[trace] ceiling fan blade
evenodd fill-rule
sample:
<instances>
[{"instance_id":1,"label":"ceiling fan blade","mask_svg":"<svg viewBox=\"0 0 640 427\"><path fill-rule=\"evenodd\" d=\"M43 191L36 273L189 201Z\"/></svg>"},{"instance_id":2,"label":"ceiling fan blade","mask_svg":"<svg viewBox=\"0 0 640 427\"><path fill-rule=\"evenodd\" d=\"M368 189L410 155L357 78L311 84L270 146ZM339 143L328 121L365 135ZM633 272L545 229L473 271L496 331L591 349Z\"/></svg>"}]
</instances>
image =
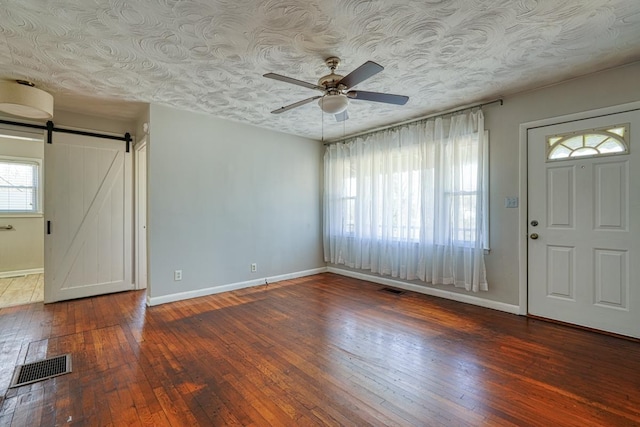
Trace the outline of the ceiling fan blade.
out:
<instances>
[{"instance_id":1,"label":"ceiling fan blade","mask_svg":"<svg viewBox=\"0 0 640 427\"><path fill-rule=\"evenodd\" d=\"M339 85L344 85L348 89L356 85L378 73L385 68L380 65L372 61L368 61L359 67L340 80Z\"/></svg>"},{"instance_id":2,"label":"ceiling fan blade","mask_svg":"<svg viewBox=\"0 0 640 427\"><path fill-rule=\"evenodd\" d=\"M284 82L304 87L309 89L313 89L323 91L325 90L325 88L314 84L309 83L289 77L273 73L268 73L263 75L264 77Z\"/></svg>"},{"instance_id":3,"label":"ceiling fan blade","mask_svg":"<svg viewBox=\"0 0 640 427\"><path fill-rule=\"evenodd\" d=\"M336 121L338 122L342 122L348 119L349 118L347 110L344 111L340 113L336 114L335 115Z\"/></svg>"},{"instance_id":4,"label":"ceiling fan blade","mask_svg":"<svg viewBox=\"0 0 640 427\"><path fill-rule=\"evenodd\" d=\"M399 105L405 105L409 99L409 96L397 95L384 93L361 91L350 91L345 94L351 99L370 101L392 104Z\"/></svg>"},{"instance_id":5,"label":"ceiling fan blade","mask_svg":"<svg viewBox=\"0 0 640 427\"><path fill-rule=\"evenodd\" d=\"M309 103L313 101L322 97L323 96L316 96L314 97L308 98L286 106L280 108L270 112L273 114L279 114L292 109Z\"/></svg>"}]
</instances>

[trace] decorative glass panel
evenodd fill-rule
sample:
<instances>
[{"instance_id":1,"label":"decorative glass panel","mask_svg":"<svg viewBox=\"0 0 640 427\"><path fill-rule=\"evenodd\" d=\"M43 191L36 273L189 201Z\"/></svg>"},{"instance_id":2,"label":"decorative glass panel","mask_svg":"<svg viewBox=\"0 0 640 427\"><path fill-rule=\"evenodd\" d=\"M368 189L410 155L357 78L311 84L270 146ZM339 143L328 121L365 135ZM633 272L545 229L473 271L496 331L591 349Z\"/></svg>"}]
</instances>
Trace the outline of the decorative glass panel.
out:
<instances>
[{"instance_id":1,"label":"decorative glass panel","mask_svg":"<svg viewBox=\"0 0 640 427\"><path fill-rule=\"evenodd\" d=\"M549 136L548 141L549 146L553 146L556 142L562 139L562 137L550 137Z\"/></svg>"},{"instance_id":2,"label":"decorative glass panel","mask_svg":"<svg viewBox=\"0 0 640 427\"><path fill-rule=\"evenodd\" d=\"M604 141L604 140L609 138L609 137L605 135L595 134L588 134L584 136L584 145L587 147L596 147Z\"/></svg>"},{"instance_id":3,"label":"decorative glass panel","mask_svg":"<svg viewBox=\"0 0 640 427\"><path fill-rule=\"evenodd\" d=\"M580 157L590 157L606 155L625 154L629 153L628 136L629 124L614 126L569 133L560 135L547 136L547 160L559 160Z\"/></svg>"},{"instance_id":4,"label":"decorative glass panel","mask_svg":"<svg viewBox=\"0 0 640 427\"><path fill-rule=\"evenodd\" d=\"M625 136L626 126L622 126L624 127L613 128L608 130L610 132L618 135L622 137L624 137Z\"/></svg>"},{"instance_id":5,"label":"decorative glass panel","mask_svg":"<svg viewBox=\"0 0 640 427\"><path fill-rule=\"evenodd\" d=\"M564 141L560 142L565 146L572 150L574 150L582 147L583 145L583 139L582 134L578 136L572 137L564 140Z\"/></svg>"},{"instance_id":6,"label":"decorative glass panel","mask_svg":"<svg viewBox=\"0 0 640 427\"><path fill-rule=\"evenodd\" d=\"M561 145L555 147L552 151L549 156L550 159L560 159L569 157L572 151L566 147L565 147Z\"/></svg>"},{"instance_id":7,"label":"decorative glass panel","mask_svg":"<svg viewBox=\"0 0 640 427\"><path fill-rule=\"evenodd\" d=\"M598 149L601 153L615 153L623 151L624 149L617 140L609 139L608 139L599 146Z\"/></svg>"},{"instance_id":8,"label":"decorative glass panel","mask_svg":"<svg viewBox=\"0 0 640 427\"><path fill-rule=\"evenodd\" d=\"M599 154L599 151L593 148L588 147L584 147L573 151L570 156L572 157L585 156L594 156Z\"/></svg>"}]
</instances>

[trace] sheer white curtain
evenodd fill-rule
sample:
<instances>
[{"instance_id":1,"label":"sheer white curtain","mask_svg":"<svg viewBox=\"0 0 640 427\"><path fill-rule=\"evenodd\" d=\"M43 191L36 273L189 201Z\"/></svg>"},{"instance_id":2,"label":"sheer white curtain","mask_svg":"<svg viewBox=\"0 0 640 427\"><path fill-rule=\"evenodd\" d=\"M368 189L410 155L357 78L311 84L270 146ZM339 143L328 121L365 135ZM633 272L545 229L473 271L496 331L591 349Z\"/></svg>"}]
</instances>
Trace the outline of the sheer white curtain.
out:
<instances>
[{"instance_id":1,"label":"sheer white curtain","mask_svg":"<svg viewBox=\"0 0 640 427\"><path fill-rule=\"evenodd\" d=\"M334 144L327 147L324 160L324 251L325 261L407 280L419 280L433 284L451 284L472 291L487 290L484 262L484 181L483 161L485 138L483 114L480 110L416 123L359 137L347 143Z\"/></svg>"}]
</instances>

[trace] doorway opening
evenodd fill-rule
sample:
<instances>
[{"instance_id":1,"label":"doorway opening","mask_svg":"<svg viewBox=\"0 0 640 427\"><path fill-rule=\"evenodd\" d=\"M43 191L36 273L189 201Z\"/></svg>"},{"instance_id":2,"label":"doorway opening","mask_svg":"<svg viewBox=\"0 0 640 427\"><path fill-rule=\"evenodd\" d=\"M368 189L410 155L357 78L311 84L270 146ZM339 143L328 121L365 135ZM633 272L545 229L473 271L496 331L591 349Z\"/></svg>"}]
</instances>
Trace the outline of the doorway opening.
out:
<instances>
[{"instance_id":1,"label":"doorway opening","mask_svg":"<svg viewBox=\"0 0 640 427\"><path fill-rule=\"evenodd\" d=\"M0 308L44 301L44 206L43 202L44 182L44 137L42 131L31 132L4 125L0 129Z\"/></svg>"}]
</instances>

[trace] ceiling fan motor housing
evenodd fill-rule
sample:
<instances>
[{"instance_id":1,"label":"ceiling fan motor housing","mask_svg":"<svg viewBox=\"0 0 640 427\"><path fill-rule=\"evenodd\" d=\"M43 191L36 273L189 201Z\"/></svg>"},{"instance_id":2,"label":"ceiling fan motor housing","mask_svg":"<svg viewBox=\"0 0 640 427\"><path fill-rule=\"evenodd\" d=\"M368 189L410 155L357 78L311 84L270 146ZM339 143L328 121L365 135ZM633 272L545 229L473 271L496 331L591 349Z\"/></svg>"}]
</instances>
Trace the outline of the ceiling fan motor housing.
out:
<instances>
[{"instance_id":1,"label":"ceiling fan motor housing","mask_svg":"<svg viewBox=\"0 0 640 427\"><path fill-rule=\"evenodd\" d=\"M330 94L332 90L337 93L339 92L338 84L343 78L344 76L332 73L321 77L318 81L318 85L325 87Z\"/></svg>"}]
</instances>

